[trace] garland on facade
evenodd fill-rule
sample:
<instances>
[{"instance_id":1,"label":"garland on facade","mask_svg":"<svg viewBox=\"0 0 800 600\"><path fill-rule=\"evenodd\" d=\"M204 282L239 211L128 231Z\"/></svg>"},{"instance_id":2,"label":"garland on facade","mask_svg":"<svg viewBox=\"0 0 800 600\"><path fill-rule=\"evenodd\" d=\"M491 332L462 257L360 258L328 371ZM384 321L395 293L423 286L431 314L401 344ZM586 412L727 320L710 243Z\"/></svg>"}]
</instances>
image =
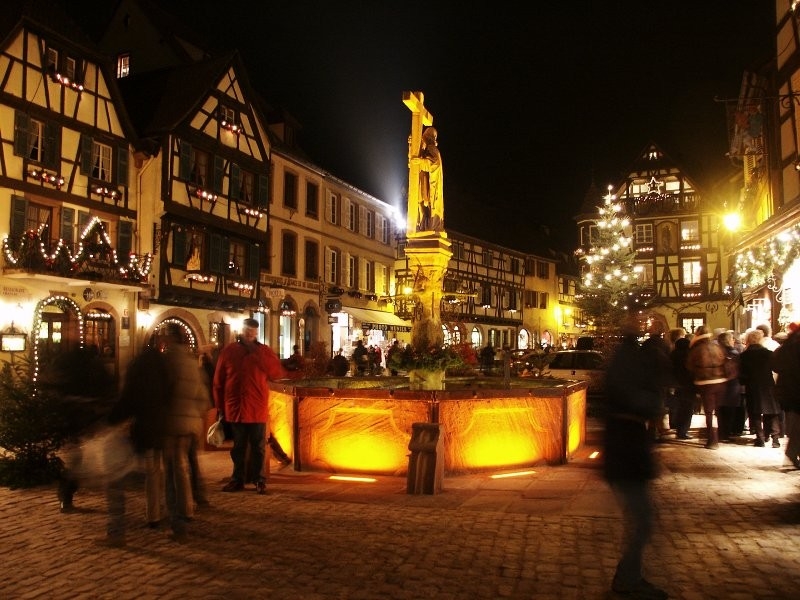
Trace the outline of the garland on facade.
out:
<instances>
[{"instance_id":1,"label":"garland on facade","mask_svg":"<svg viewBox=\"0 0 800 600\"><path fill-rule=\"evenodd\" d=\"M800 223L770 238L764 245L752 247L736 255L735 264L731 278L731 282L737 292L741 292L744 288L756 288L764 284L778 272L784 272L800 255Z\"/></svg>"},{"instance_id":2,"label":"garland on facade","mask_svg":"<svg viewBox=\"0 0 800 600\"><path fill-rule=\"evenodd\" d=\"M90 262L101 262L114 270L116 278L124 281L139 282L147 280L152 266L152 254L141 255L129 254L127 263L120 261L99 218L95 216L83 231L77 251L73 253L63 240L59 239L54 250L49 252L42 237L47 227L44 223L36 230L25 231L16 241L7 237L2 240L6 266L53 273L66 277L75 276Z\"/></svg>"}]
</instances>

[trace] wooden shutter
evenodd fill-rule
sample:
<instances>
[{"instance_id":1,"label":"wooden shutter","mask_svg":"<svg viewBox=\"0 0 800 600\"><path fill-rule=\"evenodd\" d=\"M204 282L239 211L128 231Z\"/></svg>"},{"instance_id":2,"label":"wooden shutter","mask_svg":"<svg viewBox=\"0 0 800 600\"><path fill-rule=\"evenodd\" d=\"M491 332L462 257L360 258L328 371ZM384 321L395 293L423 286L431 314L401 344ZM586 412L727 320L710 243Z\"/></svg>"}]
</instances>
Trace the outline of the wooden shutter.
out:
<instances>
[{"instance_id":1,"label":"wooden shutter","mask_svg":"<svg viewBox=\"0 0 800 600\"><path fill-rule=\"evenodd\" d=\"M92 156L93 140L90 136L82 135L81 138L81 174L91 174L92 170L92 166L91 162Z\"/></svg>"},{"instance_id":2,"label":"wooden shutter","mask_svg":"<svg viewBox=\"0 0 800 600\"><path fill-rule=\"evenodd\" d=\"M117 161L115 182L120 186L127 187L129 179L128 175L129 153L127 146L120 146L117 150Z\"/></svg>"},{"instance_id":3,"label":"wooden shutter","mask_svg":"<svg viewBox=\"0 0 800 600\"><path fill-rule=\"evenodd\" d=\"M27 201L24 197L12 196L11 230L10 235L16 242L20 241L21 237L25 232L26 223Z\"/></svg>"},{"instance_id":4,"label":"wooden shutter","mask_svg":"<svg viewBox=\"0 0 800 600\"><path fill-rule=\"evenodd\" d=\"M215 194L220 195L223 193L223 187L225 168L224 159L220 156L214 156L213 190Z\"/></svg>"},{"instance_id":5,"label":"wooden shutter","mask_svg":"<svg viewBox=\"0 0 800 600\"><path fill-rule=\"evenodd\" d=\"M234 163L231 163L230 168L229 197L229 199L234 200L238 200L240 197L240 169L238 165Z\"/></svg>"},{"instance_id":6,"label":"wooden shutter","mask_svg":"<svg viewBox=\"0 0 800 600\"><path fill-rule=\"evenodd\" d=\"M259 280L260 276L260 267L259 244L251 244L249 248L248 257L248 271L247 278Z\"/></svg>"},{"instance_id":7,"label":"wooden shutter","mask_svg":"<svg viewBox=\"0 0 800 600\"><path fill-rule=\"evenodd\" d=\"M29 132L30 126L30 118L24 113L15 110L14 117L14 154L18 156L28 157Z\"/></svg>"},{"instance_id":8,"label":"wooden shutter","mask_svg":"<svg viewBox=\"0 0 800 600\"><path fill-rule=\"evenodd\" d=\"M63 242L71 246L74 242L75 209L66 207L61 207L61 220L60 237Z\"/></svg>"},{"instance_id":9,"label":"wooden shutter","mask_svg":"<svg viewBox=\"0 0 800 600\"><path fill-rule=\"evenodd\" d=\"M227 257L223 255L223 238L219 235L213 234L209 236L209 269L213 272L220 273L225 271L226 267L225 262Z\"/></svg>"},{"instance_id":10,"label":"wooden shutter","mask_svg":"<svg viewBox=\"0 0 800 600\"><path fill-rule=\"evenodd\" d=\"M269 201L269 177L263 174L258 176L258 187L256 196L257 200L257 207L265 211L268 207Z\"/></svg>"},{"instance_id":11,"label":"wooden shutter","mask_svg":"<svg viewBox=\"0 0 800 600\"><path fill-rule=\"evenodd\" d=\"M178 266L186 266L188 257L187 254L187 233L184 227L180 226L173 226L172 231L172 264Z\"/></svg>"},{"instance_id":12,"label":"wooden shutter","mask_svg":"<svg viewBox=\"0 0 800 600\"><path fill-rule=\"evenodd\" d=\"M44 127L44 152L42 161L45 166L60 172L60 136L61 130L60 126L54 123L46 123Z\"/></svg>"},{"instance_id":13,"label":"wooden shutter","mask_svg":"<svg viewBox=\"0 0 800 600\"><path fill-rule=\"evenodd\" d=\"M192 163L192 145L182 140L179 142L179 178L188 181L192 179L191 175Z\"/></svg>"},{"instance_id":14,"label":"wooden shutter","mask_svg":"<svg viewBox=\"0 0 800 600\"><path fill-rule=\"evenodd\" d=\"M117 255L119 260L122 260L130 254L132 249L133 229L133 223L130 221L119 221L118 226Z\"/></svg>"}]
</instances>

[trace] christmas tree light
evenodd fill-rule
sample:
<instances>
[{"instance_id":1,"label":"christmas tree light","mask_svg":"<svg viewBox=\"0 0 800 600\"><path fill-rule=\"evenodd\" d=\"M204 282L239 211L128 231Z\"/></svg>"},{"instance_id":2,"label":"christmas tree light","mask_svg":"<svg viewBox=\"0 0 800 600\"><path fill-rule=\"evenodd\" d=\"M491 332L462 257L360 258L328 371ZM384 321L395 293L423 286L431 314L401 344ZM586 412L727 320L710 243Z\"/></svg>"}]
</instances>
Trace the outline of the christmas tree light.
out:
<instances>
[{"instance_id":1,"label":"christmas tree light","mask_svg":"<svg viewBox=\"0 0 800 600\"><path fill-rule=\"evenodd\" d=\"M610 185L603 206L598 208L598 218L594 221L595 229L591 238L591 246L585 251L577 251L584 264L582 278L578 285L576 301L587 320L595 323L597 331L609 331L630 308L639 303L640 281L641 267L635 264L635 252L630 234L631 223L622 205L611 192Z\"/></svg>"}]
</instances>

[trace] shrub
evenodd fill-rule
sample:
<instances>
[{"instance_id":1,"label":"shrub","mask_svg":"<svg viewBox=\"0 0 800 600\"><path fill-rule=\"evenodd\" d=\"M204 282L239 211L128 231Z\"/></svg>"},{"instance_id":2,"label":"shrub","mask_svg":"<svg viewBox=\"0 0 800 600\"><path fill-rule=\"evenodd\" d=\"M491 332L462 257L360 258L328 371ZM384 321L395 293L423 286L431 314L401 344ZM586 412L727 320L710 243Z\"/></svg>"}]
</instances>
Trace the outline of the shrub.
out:
<instances>
[{"instance_id":1,"label":"shrub","mask_svg":"<svg viewBox=\"0 0 800 600\"><path fill-rule=\"evenodd\" d=\"M52 481L58 474L62 465L55 452L65 443L70 434L62 404L54 394L36 390L31 375L31 356L15 358L14 362L3 361L0 371L0 449L3 455L0 459L0 484L14 488L38 485Z\"/></svg>"}]
</instances>

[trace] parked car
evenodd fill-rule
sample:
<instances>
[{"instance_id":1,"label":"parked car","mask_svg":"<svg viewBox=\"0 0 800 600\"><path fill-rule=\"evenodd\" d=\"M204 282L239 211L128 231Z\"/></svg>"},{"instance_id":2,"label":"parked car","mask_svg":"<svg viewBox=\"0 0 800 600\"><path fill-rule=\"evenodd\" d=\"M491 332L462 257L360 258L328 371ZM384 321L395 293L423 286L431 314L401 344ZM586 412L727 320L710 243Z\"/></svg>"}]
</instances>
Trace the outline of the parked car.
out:
<instances>
[{"instance_id":1,"label":"parked car","mask_svg":"<svg viewBox=\"0 0 800 600\"><path fill-rule=\"evenodd\" d=\"M563 350L554 353L547 369L552 377L561 379L589 381L587 395L597 396L602 394L605 364L604 356L600 352L592 350Z\"/></svg>"}]
</instances>

